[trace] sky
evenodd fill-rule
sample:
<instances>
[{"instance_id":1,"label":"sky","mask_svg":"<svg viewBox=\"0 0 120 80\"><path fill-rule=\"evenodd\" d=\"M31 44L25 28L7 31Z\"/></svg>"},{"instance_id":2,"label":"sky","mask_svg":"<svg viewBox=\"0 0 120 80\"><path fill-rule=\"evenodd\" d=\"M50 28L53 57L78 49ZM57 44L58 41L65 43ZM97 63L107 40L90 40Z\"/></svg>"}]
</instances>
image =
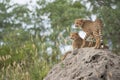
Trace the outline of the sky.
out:
<instances>
[{"instance_id":1,"label":"sky","mask_svg":"<svg viewBox=\"0 0 120 80\"><path fill-rule=\"evenodd\" d=\"M31 2L32 4L36 4L36 0L12 0L12 2L20 4L25 4Z\"/></svg>"}]
</instances>

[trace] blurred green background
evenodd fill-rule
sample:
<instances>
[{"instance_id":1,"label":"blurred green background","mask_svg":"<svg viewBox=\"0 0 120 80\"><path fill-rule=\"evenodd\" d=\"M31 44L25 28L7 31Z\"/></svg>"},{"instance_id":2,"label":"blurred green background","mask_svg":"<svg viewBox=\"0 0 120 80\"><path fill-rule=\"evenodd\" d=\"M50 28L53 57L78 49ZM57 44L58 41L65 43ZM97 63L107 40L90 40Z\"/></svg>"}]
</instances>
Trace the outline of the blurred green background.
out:
<instances>
[{"instance_id":1,"label":"blurred green background","mask_svg":"<svg viewBox=\"0 0 120 80\"><path fill-rule=\"evenodd\" d=\"M64 51L66 47L65 46L71 45L71 41L69 37L70 32L75 31L80 31L80 29L77 29L73 27L74 23L75 18L80 18L94 20L96 17L101 19L103 21L104 25L103 33L104 43L108 45L110 50L117 54L120 54L120 1L118 0L52 0L31 0L24 4L15 3L14 0L0 0L0 80L43 80L43 79L54 64L58 63L61 59L62 54ZM34 4L33 5L33 1L36 3Z\"/></svg>"}]
</instances>

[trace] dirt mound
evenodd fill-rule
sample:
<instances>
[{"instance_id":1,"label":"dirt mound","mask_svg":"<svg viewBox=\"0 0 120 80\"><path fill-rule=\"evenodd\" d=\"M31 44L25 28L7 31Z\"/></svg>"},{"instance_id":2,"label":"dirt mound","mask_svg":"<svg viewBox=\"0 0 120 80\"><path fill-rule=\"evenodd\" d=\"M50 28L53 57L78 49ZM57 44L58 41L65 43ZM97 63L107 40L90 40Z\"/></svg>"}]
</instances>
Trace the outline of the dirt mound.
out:
<instances>
[{"instance_id":1,"label":"dirt mound","mask_svg":"<svg viewBox=\"0 0 120 80\"><path fill-rule=\"evenodd\" d=\"M73 53L67 55L67 57L62 61L58 64L57 64L52 68L48 74L44 79L45 80L120 80L120 56L118 56L112 53L111 51L107 50L98 49L88 48L83 48L78 50L76 55L71 54Z\"/></svg>"}]
</instances>

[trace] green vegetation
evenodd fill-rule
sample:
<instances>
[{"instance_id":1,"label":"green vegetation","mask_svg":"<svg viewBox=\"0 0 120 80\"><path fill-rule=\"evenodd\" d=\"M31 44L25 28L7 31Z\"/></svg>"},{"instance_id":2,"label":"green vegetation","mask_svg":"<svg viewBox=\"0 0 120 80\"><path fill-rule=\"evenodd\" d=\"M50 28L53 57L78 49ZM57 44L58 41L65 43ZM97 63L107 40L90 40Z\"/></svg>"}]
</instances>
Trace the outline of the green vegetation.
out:
<instances>
[{"instance_id":1,"label":"green vegetation","mask_svg":"<svg viewBox=\"0 0 120 80\"><path fill-rule=\"evenodd\" d=\"M71 44L71 42L68 38L70 31L73 31L77 30L71 27L74 23L75 18L87 18L91 19L93 14L102 19L104 24L104 32L103 30L104 37L104 41L107 45L108 41L112 41L112 49L115 53L120 54L120 14L120 1L118 0L104 0L106 1L98 0L87 0L89 1L79 0L73 2L73 0L55 0L52 2L47 2L47 0L38 0L36 1L36 5L30 5L32 3L31 0L29 5L29 3L24 5L14 4L9 0L1 0L0 3L0 80L43 80L43 79L54 64L58 63L61 59L62 54L61 53L61 48L65 48L63 47ZM85 5L90 2L92 6L86 7L87 6ZM29 6L33 6L30 9ZM44 17L48 17L47 19ZM63 66L64 68L64 65L60 65Z\"/></svg>"}]
</instances>

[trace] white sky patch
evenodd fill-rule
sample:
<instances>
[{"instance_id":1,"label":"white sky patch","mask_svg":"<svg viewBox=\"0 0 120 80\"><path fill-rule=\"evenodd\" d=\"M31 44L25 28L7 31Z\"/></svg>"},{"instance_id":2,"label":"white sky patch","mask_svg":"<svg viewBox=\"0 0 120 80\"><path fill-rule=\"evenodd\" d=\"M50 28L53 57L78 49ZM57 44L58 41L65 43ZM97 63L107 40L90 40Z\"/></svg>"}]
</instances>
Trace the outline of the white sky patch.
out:
<instances>
[{"instance_id":1,"label":"white sky patch","mask_svg":"<svg viewBox=\"0 0 120 80\"><path fill-rule=\"evenodd\" d=\"M25 5L27 4L30 10L34 11L34 9L37 5L36 1L38 0L11 0L11 4L14 4Z\"/></svg>"},{"instance_id":2,"label":"white sky patch","mask_svg":"<svg viewBox=\"0 0 120 80\"><path fill-rule=\"evenodd\" d=\"M93 21L95 21L96 17L96 15L92 14L94 15L91 15Z\"/></svg>"},{"instance_id":3,"label":"white sky patch","mask_svg":"<svg viewBox=\"0 0 120 80\"><path fill-rule=\"evenodd\" d=\"M49 47L47 49L48 54L52 54L52 49L53 48Z\"/></svg>"},{"instance_id":4,"label":"white sky patch","mask_svg":"<svg viewBox=\"0 0 120 80\"><path fill-rule=\"evenodd\" d=\"M29 2L31 0L12 0L12 2L20 4L25 4Z\"/></svg>"},{"instance_id":5,"label":"white sky patch","mask_svg":"<svg viewBox=\"0 0 120 80\"><path fill-rule=\"evenodd\" d=\"M10 0L14 3L17 3L23 5L29 3L29 4L36 5L36 1L38 0ZM53 0L47 0L45 1L51 2L55 1Z\"/></svg>"},{"instance_id":6,"label":"white sky patch","mask_svg":"<svg viewBox=\"0 0 120 80\"><path fill-rule=\"evenodd\" d=\"M85 38L86 34L84 31L79 31L79 35L83 40Z\"/></svg>"},{"instance_id":7,"label":"white sky patch","mask_svg":"<svg viewBox=\"0 0 120 80\"><path fill-rule=\"evenodd\" d=\"M116 9L118 7L115 5L110 6L113 8L111 9Z\"/></svg>"},{"instance_id":8,"label":"white sky patch","mask_svg":"<svg viewBox=\"0 0 120 80\"><path fill-rule=\"evenodd\" d=\"M70 45L65 46L60 48L62 54L64 54L68 51L71 51L72 50L72 46Z\"/></svg>"},{"instance_id":9,"label":"white sky patch","mask_svg":"<svg viewBox=\"0 0 120 80\"><path fill-rule=\"evenodd\" d=\"M29 3L36 4L36 0L12 0L12 2L20 4L24 4L22 5Z\"/></svg>"}]
</instances>

